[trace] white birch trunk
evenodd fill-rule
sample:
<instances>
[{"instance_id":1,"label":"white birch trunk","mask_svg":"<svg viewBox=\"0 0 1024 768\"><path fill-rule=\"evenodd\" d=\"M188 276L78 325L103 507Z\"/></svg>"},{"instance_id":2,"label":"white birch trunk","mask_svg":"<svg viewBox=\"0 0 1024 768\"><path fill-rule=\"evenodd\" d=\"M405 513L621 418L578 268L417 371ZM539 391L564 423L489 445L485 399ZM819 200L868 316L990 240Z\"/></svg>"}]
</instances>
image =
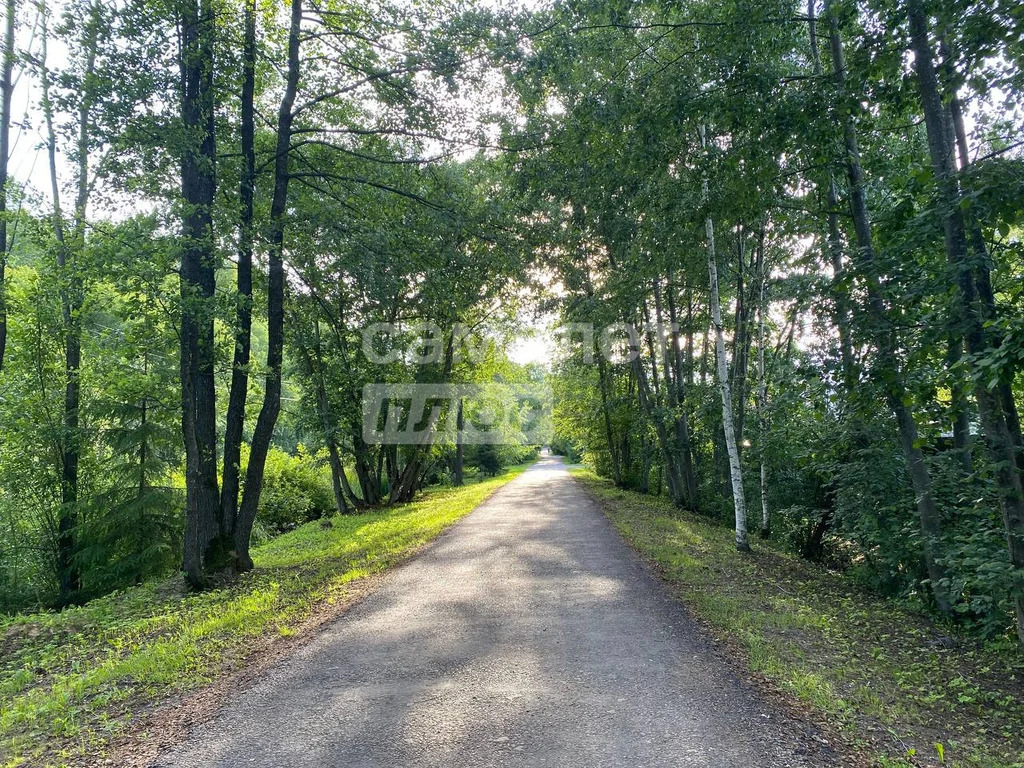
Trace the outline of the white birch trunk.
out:
<instances>
[{"instance_id":1,"label":"white birch trunk","mask_svg":"<svg viewBox=\"0 0 1024 768\"><path fill-rule=\"evenodd\" d=\"M735 528L736 548L741 551L750 551L747 530L745 497L740 459L736 437L733 415L732 401L719 292L719 284L716 260L713 218L709 215L706 219L707 249L710 281L710 299L715 337L716 358L723 415L723 426L730 465L730 472L735 512ZM701 125L701 145L706 147L706 129ZM708 200L708 184L705 179L703 186L704 200Z\"/></svg>"},{"instance_id":2,"label":"white birch trunk","mask_svg":"<svg viewBox=\"0 0 1024 768\"><path fill-rule=\"evenodd\" d=\"M765 362L765 343L766 339L765 324L765 276L763 248L759 261L759 278L758 331L759 336L758 347L758 400L757 404L759 425L759 444L758 449L760 464L760 488L762 517L761 534L764 539L769 537L771 529L771 516L768 498L769 484L766 456L768 424L767 413L767 382Z\"/></svg>"}]
</instances>

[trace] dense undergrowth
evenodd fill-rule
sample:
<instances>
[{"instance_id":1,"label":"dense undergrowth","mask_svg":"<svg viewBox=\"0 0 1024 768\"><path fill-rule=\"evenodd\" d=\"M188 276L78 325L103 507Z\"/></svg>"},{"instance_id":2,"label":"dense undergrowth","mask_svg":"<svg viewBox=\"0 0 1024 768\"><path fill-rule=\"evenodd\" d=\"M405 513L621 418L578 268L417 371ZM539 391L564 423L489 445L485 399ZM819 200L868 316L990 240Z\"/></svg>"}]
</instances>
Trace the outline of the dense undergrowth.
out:
<instances>
[{"instance_id":1,"label":"dense undergrowth","mask_svg":"<svg viewBox=\"0 0 1024 768\"><path fill-rule=\"evenodd\" d=\"M330 523L312 522L272 540L255 550L256 571L227 586L196 594L185 594L180 577L154 581L58 613L45 612L4 619L0 624L0 766L61 765L85 756L100 754L137 719L155 705L210 682L243 666L270 638L294 636L314 613L347 599L356 580L394 566L480 504L489 495L523 470L518 466L498 476L459 488L431 490L416 502L387 510L330 518Z\"/></svg>"},{"instance_id":2,"label":"dense undergrowth","mask_svg":"<svg viewBox=\"0 0 1024 768\"><path fill-rule=\"evenodd\" d=\"M668 499L620 490L586 469L575 469L572 474L602 505L622 535L648 560L656 566L682 603L722 641L737 648L753 673L834 723L856 751L871 755L878 766L939 765L978 768L1024 767L1024 658L1011 641L984 642L951 626L938 625L912 604L869 594L843 575L815 566L771 543L760 542L749 556L735 551L732 533L718 523L677 510Z\"/></svg>"}]
</instances>

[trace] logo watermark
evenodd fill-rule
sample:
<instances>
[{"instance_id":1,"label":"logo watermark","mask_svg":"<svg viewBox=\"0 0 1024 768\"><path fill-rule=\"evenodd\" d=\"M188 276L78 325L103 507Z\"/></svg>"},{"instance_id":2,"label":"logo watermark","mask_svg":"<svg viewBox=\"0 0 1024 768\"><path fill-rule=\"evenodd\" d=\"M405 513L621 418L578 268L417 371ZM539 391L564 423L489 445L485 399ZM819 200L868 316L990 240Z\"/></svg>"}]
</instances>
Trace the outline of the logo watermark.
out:
<instances>
[{"instance_id":1,"label":"logo watermark","mask_svg":"<svg viewBox=\"0 0 1024 768\"><path fill-rule=\"evenodd\" d=\"M366 385L363 390L363 441L371 445L532 445L546 443L552 398L546 386L518 387L502 383L456 384L379 383Z\"/></svg>"}]
</instances>

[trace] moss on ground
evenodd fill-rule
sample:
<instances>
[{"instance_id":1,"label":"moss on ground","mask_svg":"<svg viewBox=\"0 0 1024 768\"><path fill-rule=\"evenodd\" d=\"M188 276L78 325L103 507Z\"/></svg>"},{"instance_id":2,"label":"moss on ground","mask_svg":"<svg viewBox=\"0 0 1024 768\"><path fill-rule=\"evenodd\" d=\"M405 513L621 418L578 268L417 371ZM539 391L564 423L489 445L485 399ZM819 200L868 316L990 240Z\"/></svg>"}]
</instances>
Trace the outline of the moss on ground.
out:
<instances>
[{"instance_id":1,"label":"moss on ground","mask_svg":"<svg viewBox=\"0 0 1024 768\"><path fill-rule=\"evenodd\" d=\"M496 478L460 488L431 491L413 503L387 510L332 518L329 528L315 521L253 550L256 570L226 587L195 594L186 594L180 577L150 583L62 611L21 615L0 620L0 764L6 768L25 765L62 765L104 752L108 745L131 727L133 717L180 694L197 689L241 667L268 638L294 636L315 613L347 599L355 581L398 564L465 515L525 468L520 466Z\"/></svg>"},{"instance_id":2,"label":"moss on ground","mask_svg":"<svg viewBox=\"0 0 1024 768\"><path fill-rule=\"evenodd\" d=\"M573 469L573 476L598 500L625 539L658 569L680 600L719 639L738 648L752 672L835 725L857 751L873 756L877 766L938 765L977 768L1024 767L1024 655L1010 643L986 645L945 626L939 627L914 607L862 592L838 574L821 569L770 543L756 542L752 555L736 552L730 530L709 520L679 511L666 499L620 490L585 469Z\"/></svg>"}]
</instances>

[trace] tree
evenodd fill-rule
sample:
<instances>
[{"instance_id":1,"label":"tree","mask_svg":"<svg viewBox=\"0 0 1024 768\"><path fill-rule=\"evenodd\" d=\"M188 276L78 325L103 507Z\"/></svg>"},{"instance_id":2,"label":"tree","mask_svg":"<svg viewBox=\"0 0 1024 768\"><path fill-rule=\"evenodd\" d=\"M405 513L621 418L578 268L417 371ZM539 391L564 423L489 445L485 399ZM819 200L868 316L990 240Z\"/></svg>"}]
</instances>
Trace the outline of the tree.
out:
<instances>
[{"instance_id":1,"label":"tree","mask_svg":"<svg viewBox=\"0 0 1024 768\"><path fill-rule=\"evenodd\" d=\"M7 0L5 8L5 20L2 52L0 50L0 373L3 369L8 333L7 322L6 269L9 250L7 204L8 169L10 154L11 107L13 90L13 76L15 56L15 28L17 13L17 0Z\"/></svg>"},{"instance_id":2,"label":"tree","mask_svg":"<svg viewBox=\"0 0 1024 768\"><path fill-rule=\"evenodd\" d=\"M178 0L176 11L181 31L181 122L183 131L181 161L182 248L181 253L181 369L182 423L186 460L186 510L184 568L188 581L194 588L207 584L207 571L223 566L229 557L221 536L220 499L218 491L213 297L216 286L217 257L212 211L216 189L216 160L214 69L214 14L211 0Z\"/></svg>"}]
</instances>

